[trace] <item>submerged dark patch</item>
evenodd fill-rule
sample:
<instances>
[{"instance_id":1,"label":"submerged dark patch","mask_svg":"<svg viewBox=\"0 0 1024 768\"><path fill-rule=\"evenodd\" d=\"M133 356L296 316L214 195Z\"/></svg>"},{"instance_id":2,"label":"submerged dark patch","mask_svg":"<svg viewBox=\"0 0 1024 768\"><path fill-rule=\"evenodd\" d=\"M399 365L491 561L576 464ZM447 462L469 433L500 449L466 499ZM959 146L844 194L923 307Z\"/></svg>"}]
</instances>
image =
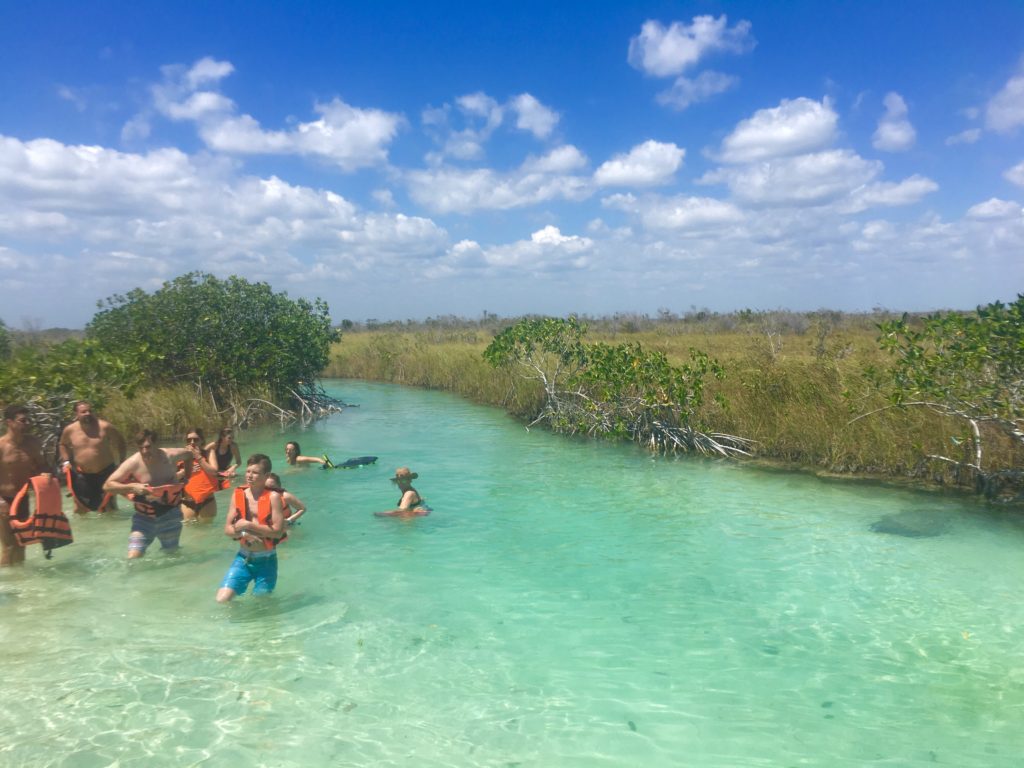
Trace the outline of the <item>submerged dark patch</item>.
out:
<instances>
[{"instance_id":1,"label":"submerged dark patch","mask_svg":"<svg viewBox=\"0 0 1024 768\"><path fill-rule=\"evenodd\" d=\"M909 538L924 538L935 537L946 533L949 527L947 520L930 511L920 510L912 510L884 516L869 526L870 531L877 533L902 536Z\"/></svg>"}]
</instances>

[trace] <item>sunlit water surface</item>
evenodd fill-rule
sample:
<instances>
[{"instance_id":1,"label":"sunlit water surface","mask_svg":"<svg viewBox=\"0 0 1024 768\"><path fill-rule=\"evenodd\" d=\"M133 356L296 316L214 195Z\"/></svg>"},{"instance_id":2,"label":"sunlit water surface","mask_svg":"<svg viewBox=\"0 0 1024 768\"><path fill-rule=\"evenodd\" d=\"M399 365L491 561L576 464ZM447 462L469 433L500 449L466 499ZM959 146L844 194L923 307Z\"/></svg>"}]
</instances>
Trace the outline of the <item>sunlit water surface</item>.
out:
<instances>
[{"instance_id":1,"label":"sunlit water surface","mask_svg":"<svg viewBox=\"0 0 1024 768\"><path fill-rule=\"evenodd\" d=\"M1020 766L1024 755L1024 527L1005 513L941 496L841 483L702 460L653 458L635 447L581 442L523 428L500 412L437 393L338 381L331 388L358 406L298 434L304 453L382 457L376 466L347 471L277 468L311 511L281 551L279 589L269 598L242 597L225 607L212 600L234 552L221 527L228 497L222 493L217 525L186 528L179 556L153 549L140 561L125 561L129 513L73 521L76 542L47 561L31 549L27 568L0 574L0 645L3 649L0 766L842 766ZM436 512L409 522L372 516L398 499L388 478L399 464L421 473L416 485ZM269 429L240 435L243 454L262 450L281 460L285 435ZM881 519L911 526L917 538L871 530Z\"/></svg>"}]
</instances>

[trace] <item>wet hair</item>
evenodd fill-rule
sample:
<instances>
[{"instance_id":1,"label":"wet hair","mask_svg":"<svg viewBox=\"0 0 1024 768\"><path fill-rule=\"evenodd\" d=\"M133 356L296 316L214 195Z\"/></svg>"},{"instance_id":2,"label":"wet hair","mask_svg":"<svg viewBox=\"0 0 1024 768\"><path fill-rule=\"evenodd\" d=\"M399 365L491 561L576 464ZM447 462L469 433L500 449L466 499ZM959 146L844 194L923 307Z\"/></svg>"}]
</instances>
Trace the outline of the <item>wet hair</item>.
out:
<instances>
[{"instance_id":1,"label":"wet hair","mask_svg":"<svg viewBox=\"0 0 1024 768\"><path fill-rule=\"evenodd\" d=\"M270 472L267 476L268 481L273 480L277 490L284 492L280 478L276 473Z\"/></svg>"},{"instance_id":2,"label":"wet hair","mask_svg":"<svg viewBox=\"0 0 1024 768\"><path fill-rule=\"evenodd\" d=\"M228 433L233 433L234 431L233 427L230 426L226 426L220 429L217 440L218 445L220 444Z\"/></svg>"},{"instance_id":3,"label":"wet hair","mask_svg":"<svg viewBox=\"0 0 1024 768\"><path fill-rule=\"evenodd\" d=\"M142 429L136 434L135 441L136 445L140 446L148 439L154 444L158 442L158 436L155 430L147 429Z\"/></svg>"},{"instance_id":4,"label":"wet hair","mask_svg":"<svg viewBox=\"0 0 1024 768\"><path fill-rule=\"evenodd\" d=\"M289 445L295 446L296 455L301 455L301 449L299 443L295 441L290 441L286 443L286 450Z\"/></svg>"},{"instance_id":5,"label":"wet hair","mask_svg":"<svg viewBox=\"0 0 1024 768\"><path fill-rule=\"evenodd\" d=\"M272 460L266 455L261 453L257 453L249 456L246 462L246 466L260 465L261 470L265 473L269 473L272 469Z\"/></svg>"},{"instance_id":6,"label":"wet hair","mask_svg":"<svg viewBox=\"0 0 1024 768\"><path fill-rule=\"evenodd\" d=\"M25 405L8 405L4 411L4 416L5 420L15 420L20 415L30 416L30 411Z\"/></svg>"},{"instance_id":7,"label":"wet hair","mask_svg":"<svg viewBox=\"0 0 1024 768\"><path fill-rule=\"evenodd\" d=\"M187 439L188 434L193 433L197 434L201 442L205 442L205 438L204 431L199 427L193 427L188 429L185 434Z\"/></svg>"},{"instance_id":8,"label":"wet hair","mask_svg":"<svg viewBox=\"0 0 1024 768\"><path fill-rule=\"evenodd\" d=\"M73 408L73 412L77 414L77 412L80 406L85 405L90 406L91 410L92 403L87 400L79 400L74 403Z\"/></svg>"}]
</instances>

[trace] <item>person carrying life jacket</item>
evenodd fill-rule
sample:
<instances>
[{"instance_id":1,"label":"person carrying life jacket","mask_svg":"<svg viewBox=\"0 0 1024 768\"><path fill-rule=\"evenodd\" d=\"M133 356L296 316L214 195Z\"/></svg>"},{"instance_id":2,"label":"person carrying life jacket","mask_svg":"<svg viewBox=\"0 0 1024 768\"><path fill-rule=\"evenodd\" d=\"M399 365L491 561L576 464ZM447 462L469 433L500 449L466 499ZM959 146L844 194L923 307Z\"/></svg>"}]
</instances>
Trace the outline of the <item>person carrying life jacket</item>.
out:
<instances>
[{"instance_id":1,"label":"person carrying life jacket","mask_svg":"<svg viewBox=\"0 0 1024 768\"><path fill-rule=\"evenodd\" d=\"M47 560L52 557L52 550L72 543L73 539L69 521L62 511L62 500L60 486L58 480L50 474L32 476L15 497L11 505L9 524L19 546L27 546L34 543L41 543ZM34 495L36 508L32 509L31 499Z\"/></svg>"},{"instance_id":2,"label":"person carrying life jacket","mask_svg":"<svg viewBox=\"0 0 1024 768\"><path fill-rule=\"evenodd\" d=\"M151 543L158 539L164 551L175 551L179 546L183 518L180 506L184 488L183 477L179 477L177 461L192 461L192 452L186 448L160 448L156 446L158 436L153 430L142 430L136 437L138 452L129 457L113 472L104 485L104 491L126 496L135 507L128 544L128 559L141 558Z\"/></svg>"},{"instance_id":3,"label":"person carrying life jacket","mask_svg":"<svg viewBox=\"0 0 1024 768\"><path fill-rule=\"evenodd\" d=\"M217 602L227 602L239 594L244 594L250 582L254 582L253 595L269 594L274 590L277 580L277 545L285 539L282 495L265 487L272 465L269 457L263 454L254 454L248 458L245 473L246 485L235 489L230 510L226 519L224 531L227 536L239 542L239 550L216 595Z\"/></svg>"}]
</instances>

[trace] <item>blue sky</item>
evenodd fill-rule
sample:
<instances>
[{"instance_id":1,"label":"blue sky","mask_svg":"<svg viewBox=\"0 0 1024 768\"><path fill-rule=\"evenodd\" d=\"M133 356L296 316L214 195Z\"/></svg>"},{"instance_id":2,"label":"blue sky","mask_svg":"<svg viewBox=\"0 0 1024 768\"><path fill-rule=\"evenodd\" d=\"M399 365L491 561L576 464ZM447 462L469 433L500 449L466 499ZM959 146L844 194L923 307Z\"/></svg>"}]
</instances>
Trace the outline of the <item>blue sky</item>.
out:
<instances>
[{"instance_id":1,"label":"blue sky","mask_svg":"<svg viewBox=\"0 0 1024 768\"><path fill-rule=\"evenodd\" d=\"M498 315L755 309L931 310L1013 299L1024 287L1024 2L521 2L517 3L17 2L0 0L0 316L9 326L82 326L106 296L196 270L267 281L290 295L326 298L336 320Z\"/></svg>"}]
</instances>

